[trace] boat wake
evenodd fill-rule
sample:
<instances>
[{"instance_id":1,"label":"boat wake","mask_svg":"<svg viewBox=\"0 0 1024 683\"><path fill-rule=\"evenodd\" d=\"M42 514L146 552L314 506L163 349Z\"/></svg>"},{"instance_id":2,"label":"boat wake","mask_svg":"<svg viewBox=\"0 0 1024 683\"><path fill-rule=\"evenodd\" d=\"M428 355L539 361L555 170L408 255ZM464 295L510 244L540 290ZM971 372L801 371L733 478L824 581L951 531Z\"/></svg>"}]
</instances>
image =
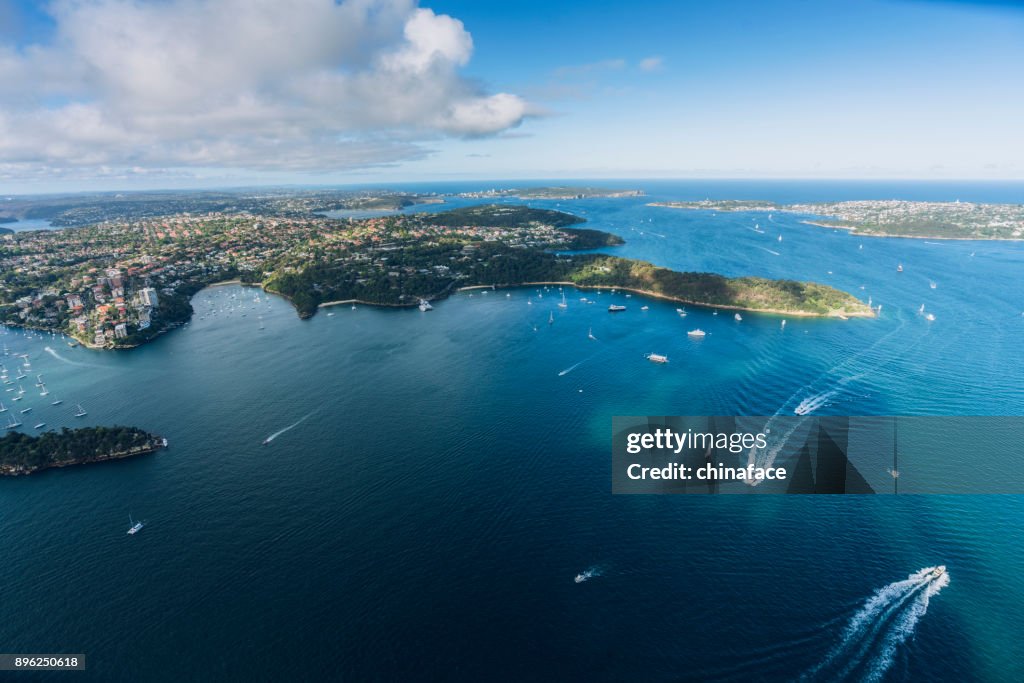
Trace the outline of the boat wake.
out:
<instances>
[{"instance_id":1,"label":"boat wake","mask_svg":"<svg viewBox=\"0 0 1024 683\"><path fill-rule=\"evenodd\" d=\"M944 566L924 568L908 576L906 580L894 582L876 591L851 618L844 630L840 640L826 655L823 661L802 676L800 680L848 680L880 681L893 663L899 646L914 634L918 622L927 610L930 599L951 582Z\"/></svg>"},{"instance_id":2,"label":"boat wake","mask_svg":"<svg viewBox=\"0 0 1024 683\"><path fill-rule=\"evenodd\" d=\"M773 255L780 256L782 255L780 253L764 247L758 246L758 248L769 253Z\"/></svg>"},{"instance_id":3,"label":"boat wake","mask_svg":"<svg viewBox=\"0 0 1024 683\"><path fill-rule=\"evenodd\" d=\"M585 362L585 361L580 361L573 365L559 372L557 376L562 376L566 375L571 372Z\"/></svg>"},{"instance_id":4,"label":"boat wake","mask_svg":"<svg viewBox=\"0 0 1024 683\"><path fill-rule=\"evenodd\" d=\"M815 410L828 405L828 401L838 393L838 390L831 390L820 394L803 399L794 410L794 414L802 416L812 414Z\"/></svg>"},{"instance_id":5,"label":"boat wake","mask_svg":"<svg viewBox=\"0 0 1024 683\"><path fill-rule=\"evenodd\" d=\"M295 428L311 416L312 416L315 411L313 411L304 416L294 423L270 435L264 440L263 444L267 445L279 436Z\"/></svg>"},{"instance_id":6,"label":"boat wake","mask_svg":"<svg viewBox=\"0 0 1024 683\"><path fill-rule=\"evenodd\" d=\"M577 584L585 582L591 579L602 575L602 571L598 566L594 566L575 576L574 581Z\"/></svg>"},{"instance_id":7,"label":"boat wake","mask_svg":"<svg viewBox=\"0 0 1024 683\"><path fill-rule=\"evenodd\" d=\"M906 325L906 321L901 318L898 326L867 347L845 359L793 393L767 422L763 430L770 437L766 448L752 447L748 452L747 460L750 465L767 468L773 466L778 455L798 429L806 424L807 420L795 420L787 431L775 429L778 417L790 414L806 417L841 397L847 384L863 378L880 369L885 362L862 372L842 377L841 374L858 365L865 357L869 358L892 337L899 334ZM887 362L891 362L911 351L918 344L920 339L896 353L890 355ZM749 479L744 481L750 486L759 486L763 480ZM810 397L805 396L807 392L813 392Z\"/></svg>"},{"instance_id":8,"label":"boat wake","mask_svg":"<svg viewBox=\"0 0 1024 683\"><path fill-rule=\"evenodd\" d=\"M79 362L71 360L59 354L52 348L48 346L44 347L45 352L54 358L64 363L77 366L90 367L97 367L91 364Z\"/></svg>"}]
</instances>

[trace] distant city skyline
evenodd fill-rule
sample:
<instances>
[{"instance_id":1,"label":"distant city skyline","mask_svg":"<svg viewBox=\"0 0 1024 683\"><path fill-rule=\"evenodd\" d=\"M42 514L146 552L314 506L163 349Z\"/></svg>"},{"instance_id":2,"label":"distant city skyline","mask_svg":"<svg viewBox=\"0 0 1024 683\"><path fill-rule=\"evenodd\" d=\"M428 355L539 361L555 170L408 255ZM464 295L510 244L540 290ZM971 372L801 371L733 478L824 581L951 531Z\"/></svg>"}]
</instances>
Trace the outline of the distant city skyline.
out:
<instances>
[{"instance_id":1,"label":"distant city skyline","mask_svg":"<svg viewBox=\"0 0 1024 683\"><path fill-rule=\"evenodd\" d=\"M503 3L394 0L163 0L60 0L47 4L0 0L0 193L22 193L259 185L384 183L480 179L815 178L1024 179L1024 138L1018 130L1024 115L1024 7L1018 2L935 0L798 1L650 2L627 4L607 0Z\"/></svg>"}]
</instances>

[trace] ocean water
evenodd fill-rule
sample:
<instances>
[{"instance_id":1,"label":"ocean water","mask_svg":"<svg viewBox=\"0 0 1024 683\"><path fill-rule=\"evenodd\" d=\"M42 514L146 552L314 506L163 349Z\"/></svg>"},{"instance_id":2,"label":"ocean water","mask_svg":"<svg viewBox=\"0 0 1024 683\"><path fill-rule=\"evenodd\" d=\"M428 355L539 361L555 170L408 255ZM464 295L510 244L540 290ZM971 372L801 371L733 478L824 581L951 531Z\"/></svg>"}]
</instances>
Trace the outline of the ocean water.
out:
<instances>
[{"instance_id":1,"label":"ocean water","mask_svg":"<svg viewBox=\"0 0 1024 683\"><path fill-rule=\"evenodd\" d=\"M673 304L569 289L564 311L556 288L462 292L428 312L339 306L301 322L286 301L236 286L210 288L196 295L194 322L140 349L116 354L69 348L60 338L6 329L0 336L11 354L25 353L52 393L43 400L26 384L33 425L134 424L168 437L171 447L157 455L0 481L0 643L2 652L85 652L89 668L82 680L796 680L1019 680L1024 677L1024 557L1024 497L1015 496L789 497L611 496L609 425L613 414L788 414L803 403L823 414L1024 415L1022 244L862 238L802 224L786 214L710 214L645 206L659 199L750 197L787 201L870 197L1024 202L1024 185L643 183L649 198L530 203L569 210L628 240L613 252L680 269L818 280L884 305L879 320L821 321L746 314L742 322L691 306L680 319ZM1023 466L1010 454L936 453L997 475L1020 479ZM940 563L948 567L949 585L907 576ZM141 535L126 536L129 513L148 522ZM662 367L643 360L653 350L672 359ZM937 317L931 324L916 313L921 302ZM605 312L612 300L629 306L622 315ZM709 332L700 342L685 335L697 326ZM73 417L76 402L89 414Z\"/></svg>"}]
</instances>

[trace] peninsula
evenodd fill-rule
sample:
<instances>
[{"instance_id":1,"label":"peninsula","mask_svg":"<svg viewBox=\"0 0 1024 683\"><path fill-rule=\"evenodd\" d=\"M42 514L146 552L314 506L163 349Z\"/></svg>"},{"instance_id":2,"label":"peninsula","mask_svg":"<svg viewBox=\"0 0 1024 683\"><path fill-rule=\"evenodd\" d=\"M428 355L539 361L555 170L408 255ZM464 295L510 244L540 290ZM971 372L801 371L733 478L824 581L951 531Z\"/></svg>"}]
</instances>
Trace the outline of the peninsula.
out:
<instances>
[{"instance_id":1,"label":"peninsula","mask_svg":"<svg viewBox=\"0 0 1024 683\"><path fill-rule=\"evenodd\" d=\"M167 446L166 440L136 428L115 426L111 427L90 427L71 430L66 428L59 432L45 432L35 437L18 432L11 432L0 439L0 475L7 476L26 475L44 469L115 460L153 452Z\"/></svg>"},{"instance_id":2,"label":"peninsula","mask_svg":"<svg viewBox=\"0 0 1024 683\"><path fill-rule=\"evenodd\" d=\"M630 189L614 189L579 186L552 186L548 187L539 187L496 189L481 191L460 193L458 197L480 199L507 198L516 198L526 200L535 199L558 200L566 200L596 198L642 197L646 194L642 190Z\"/></svg>"},{"instance_id":3,"label":"peninsula","mask_svg":"<svg viewBox=\"0 0 1024 683\"><path fill-rule=\"evenodd\" d=\"M108 222L73 229L21 232L0 237L0 322L60 332L94 348L131 348L189 321L192 313L190 297L205 286L234 279L289 298L301 317L313 316L322 303L345 300L392 306L415 306L421 299L436 300L466 286L509 286L538 281L570 281L583 286L629 288L645 294L701 305L807 316L868 317L874 313L852 295L819 284L755 278L726 278L712 273L678 273L643 262L581 251L623 244L617 235L578 227L584 219L567 213L504 203L460 208L440 213L396 214L364 219L334 219L313 215L295 218L216 212Z\"/></svg>"},{"instance_id":4,"label":"peninsula","mask_svg":"<svg viewBox=\"0 0 1024 683\"><path fill-rule=\"evenodd\" d=\"M923 202L899 200L871 200L822 203L778 204L772 202L751 200L703 200L680 202L658 202L649 205L670 208L727 212L782 212L808 215L804 223L816 226L848 230L855 234L867 236L967 240L1024 240L1024 205L1012 204L987 204L956 201L950 202Z\"/></svg>"}]
</instances>

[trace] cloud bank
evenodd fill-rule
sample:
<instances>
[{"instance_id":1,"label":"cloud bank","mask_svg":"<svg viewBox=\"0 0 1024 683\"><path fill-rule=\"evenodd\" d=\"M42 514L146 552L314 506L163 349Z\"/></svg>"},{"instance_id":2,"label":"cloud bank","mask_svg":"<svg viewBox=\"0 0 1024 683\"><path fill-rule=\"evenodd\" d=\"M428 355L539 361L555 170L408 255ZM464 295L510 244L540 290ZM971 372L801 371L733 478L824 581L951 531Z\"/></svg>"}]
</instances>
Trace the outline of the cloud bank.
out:
<instances>
[{"instance_id":1,"label":"cloud bank","mask_svg":"<svg viewBox=\"0 0 1024 683\"><path fill-rule=\"evenodd\" d=\"M313 172L346 170L424 157L424 143L442 136L491 136L518 125L529 113L528 103L513 93L488 94L458 72L472 57L473 39L459 20L403 0L57 0L48 7L56 28L45 45L16 46L0 44L0 177L20 178L121 169L151 172L192 167L236 168L257 171Z\"/></svg>"}]
</instances>

